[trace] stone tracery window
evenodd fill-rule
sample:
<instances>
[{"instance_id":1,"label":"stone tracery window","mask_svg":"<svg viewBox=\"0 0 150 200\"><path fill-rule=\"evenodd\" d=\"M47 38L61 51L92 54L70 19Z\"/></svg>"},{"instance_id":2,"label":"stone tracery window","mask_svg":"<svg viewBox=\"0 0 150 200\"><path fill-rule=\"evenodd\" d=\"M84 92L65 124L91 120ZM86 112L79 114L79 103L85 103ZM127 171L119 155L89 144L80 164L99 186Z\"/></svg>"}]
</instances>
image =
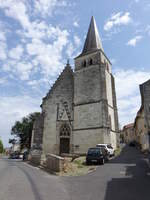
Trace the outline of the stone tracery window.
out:
<instances>
[{"instance_id":1,"label":"stone tracery window","mask_svg":"<svg viewBox=\"0 0 150 200\"><path fill-rule=\"evenodd\" d=\"M70 136L70 128L67 124L63 124L60 129L60 136Z\"/></svg>"}]
</instances>

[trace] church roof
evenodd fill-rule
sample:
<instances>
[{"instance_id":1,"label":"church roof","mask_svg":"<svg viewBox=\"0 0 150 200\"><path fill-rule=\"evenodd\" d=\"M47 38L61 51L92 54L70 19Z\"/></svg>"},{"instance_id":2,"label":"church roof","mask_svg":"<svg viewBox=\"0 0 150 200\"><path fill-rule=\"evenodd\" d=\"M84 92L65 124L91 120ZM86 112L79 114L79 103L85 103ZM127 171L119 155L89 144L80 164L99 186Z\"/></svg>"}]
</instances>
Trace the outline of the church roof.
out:
<instances>
[{"instance_id":1,"label":"church roof","mask_svg":"<svg viewBox=\"0 0 150 200\"><path fill-rule=\"evenodd\" d=\"M101 49L103 52L103 49L100 37L98 31L96 24L96 22L93 16L92 16L88 31L84 46L82 53L82 55L88 53L92 51Z\"/></svg>"},{"instance_id":2,"label":"church roof","mask_svg":"<svg viewBox=\"0 0 150 200\"><path fill-rule=\"evenodd\" d=\"M52 86L47 94L43 99L44 102L47 98L48 99L55 89L63 79L66 74L67 77L70 73L73 77L73 70L72 70L70 65L68 60L67 63L64 69L56 80L54 84Z\"/></svg>"}]
</instances>

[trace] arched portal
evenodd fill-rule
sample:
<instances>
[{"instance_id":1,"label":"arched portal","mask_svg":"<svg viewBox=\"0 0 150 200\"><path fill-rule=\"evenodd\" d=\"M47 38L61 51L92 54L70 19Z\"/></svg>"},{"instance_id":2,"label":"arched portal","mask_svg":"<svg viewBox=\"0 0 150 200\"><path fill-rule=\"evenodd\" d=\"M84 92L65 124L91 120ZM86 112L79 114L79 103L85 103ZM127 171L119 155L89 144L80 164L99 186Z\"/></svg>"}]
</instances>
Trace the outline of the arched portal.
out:
<instances>
[{"instance_id":1,"label":"arched portal","mask_svg":"<svg viewBox=\"0 0 150 200\"><path fill-rule=\"evenodd\" d=\"M68 124L63 124L60 129L60 154L65 153L69 153L70 151L70 128Z\"/></svg>"}]
</instances>

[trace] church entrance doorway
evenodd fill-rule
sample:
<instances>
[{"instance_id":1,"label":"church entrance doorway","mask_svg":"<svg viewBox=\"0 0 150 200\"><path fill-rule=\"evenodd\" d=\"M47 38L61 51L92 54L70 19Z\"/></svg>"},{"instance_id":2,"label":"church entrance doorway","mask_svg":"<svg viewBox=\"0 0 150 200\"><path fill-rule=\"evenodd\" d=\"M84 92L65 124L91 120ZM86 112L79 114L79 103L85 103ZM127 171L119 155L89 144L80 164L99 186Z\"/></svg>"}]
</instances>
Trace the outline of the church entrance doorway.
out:
<instances>
[{"instance_id":1,"label":"church entrance doorway","mask_svg":"<svg viewBox=\"0 0 150 200\"><path fill-rule=\"evenodd\" d=\"M70 128L68 124L63 124L60 129L60 154L65 153L69 153L70 151Z\"/></svg>"},{"instance_id":2,"label":"church entrance doorway","mask_svg":"<svg viewBox=\"0 0 150 200\"><path fill-rule=\"evenodd\" d=\"M69 153L70 139L68 138L60 138L60 154L65 153Z\"/></svg>"}]
</instances>

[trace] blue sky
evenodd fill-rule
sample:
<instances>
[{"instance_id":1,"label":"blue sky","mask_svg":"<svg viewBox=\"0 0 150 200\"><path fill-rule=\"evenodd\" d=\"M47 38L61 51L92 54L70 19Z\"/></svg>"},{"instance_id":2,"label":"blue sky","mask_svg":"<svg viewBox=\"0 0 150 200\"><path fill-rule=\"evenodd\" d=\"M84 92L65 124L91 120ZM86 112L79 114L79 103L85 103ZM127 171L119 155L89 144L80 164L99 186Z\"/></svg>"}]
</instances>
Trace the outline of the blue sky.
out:
<instances>
[{"instance_id":1,"label":"blue sky","mask_svg":"<svg viewBox=\"0 0 150 200\"><path fill-rule=\"evenodd\" d=\"M106 54L112 62L112 70L116 80L117 99L119 114L119 120L121 125L132 122L140 106L139 84L150 78L150 58L149 54L150 50L150 4L149 0L128 0L124 1L120 0L81 0L4 0L0 0L0 106L1 110L0 121L0 135L5 145L7 145L11 127L15 121L20 119L24 116L31 112L40 111L40 107L41 101L65 66L66 60L69 58L73 68L74 62L73 58L81 52L90 21L91 15L95 16L96 21L102 41L104 50Z\"/></svg>"}]
</instances>

